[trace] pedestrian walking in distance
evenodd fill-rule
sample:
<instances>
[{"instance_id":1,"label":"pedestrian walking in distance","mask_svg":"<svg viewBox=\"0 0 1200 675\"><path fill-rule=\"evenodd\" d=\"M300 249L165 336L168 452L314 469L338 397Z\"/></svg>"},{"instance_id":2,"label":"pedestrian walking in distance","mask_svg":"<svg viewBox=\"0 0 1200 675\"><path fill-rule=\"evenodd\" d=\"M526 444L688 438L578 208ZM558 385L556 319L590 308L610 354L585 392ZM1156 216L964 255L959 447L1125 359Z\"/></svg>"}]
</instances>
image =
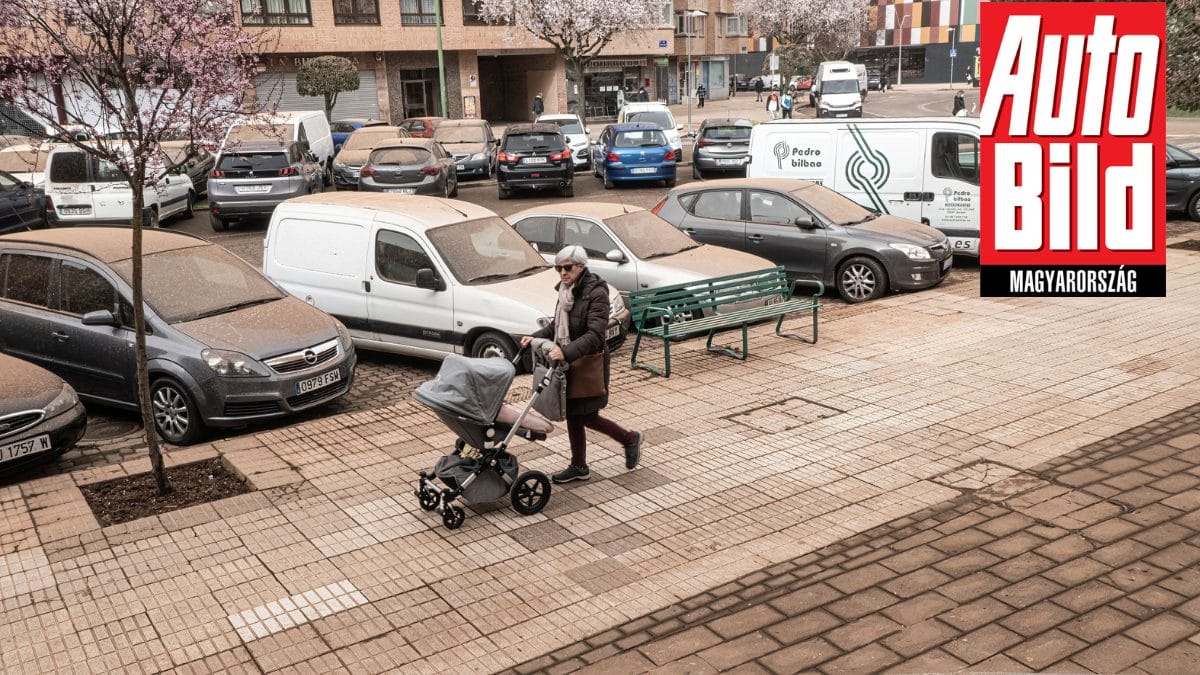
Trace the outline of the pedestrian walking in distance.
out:
<instances>
[{"instance_id":1,"label":"pedestrian walking in distance","mask_svg":"<svg viewBox=\"0 0 1200 675\"><path fill-rule=\"evenodd\" d=\"M563 247L555 256L555 268L559 275L558 300L552 321L548 325L521 339L521 346L527 346L533 338L554 339L555 345L548 354L551 361L567 361L567 404L566 419L572 460L566 469L551 476L555 484L591 478L586 456L586 429L598 431L617 441L623 448L626 468L632 470L638 465L643 437L641 432L626 429L615 422L600 416L599 412L608 405L609 357L604 336L608 325L610 307L607 284L587 267L588 255L580 245ZM602 375L603 393L581 397L572 397L573 378L584 378L597 383Z\"/></svg>"},{"instance_id":2,"label":"pedestrian walking in distance","mask_svg":"<svg viewBox=\"0 0 1200 675\"><path fill-rule=\"evenodd\" d=\"M706 88L704 84L697 85L696 94L698 101L698 107L703 109L707 93Z\"/></svg>"},{"instance_id":3,"label":"pedestrian walking in distance","mask_svg":"<svg viewBox=\"0 0 1200 675\"><path fill-rule=\"evenodd\" d=\"M545 108L544 104L543 95L540 91L535 97L533 102L532 109L534 120L535 122L539 116L544 113Z\"/></svg>"},{"instance_id":4,"label":"pedestrian walking in distance","mask_svg":"<svg viewBox=\"0 0 1200 675\"><path fill-rule=\"evenodd\" d=\"M626 101L625 96L624 90L618 87L616 94L617 110L619 115L620 110L624 107Z\"/></svg>"},{"instance_id":5,"label":"pedestrian walking in distance","mask_svg":"<svg viewBox=\"0 0 1200 675\"><path fill-rule=\"evenodd\" d=\"M793 100L792 91L789 87L789 90L784 93L780 101L780 106L782 114L782 118L787 119L792 119Z\"/></svg>"},{"instance_id":6,"label":"pedestrian walking in distance","mask_svg":"<svg viewBox=\"0 0 1200 675\"><path fill-rule=\"evenodd\" d=\"M754 84L754 88L756 95L756 102L763 102L763 94L764 88L762 79L761 77L756 79Z\"/></svg>"},{"instance_id":7,"label":"pedestrian walking in distance","mask_svg":"<svg viewBox=\"0 0 1200 675\"><path fill-rule=\"evenodd\" d=\"M779 98L776 92L772 89L766 100L765 108L770 114L771 120L776 120L780 118L780 103Z\"/></svg>"},{"instance_id":8,"label":"pedestrian walking in distance","mask_svg":"<svg viewBox=\"0 0 1200 675\"><path fill-rule=\"evenodd\" d=\"M963 90L959 90L955 96L953 106L952 115L957 116L965 116L966 114L965 96Z\"/></svg>"}]
</instances>

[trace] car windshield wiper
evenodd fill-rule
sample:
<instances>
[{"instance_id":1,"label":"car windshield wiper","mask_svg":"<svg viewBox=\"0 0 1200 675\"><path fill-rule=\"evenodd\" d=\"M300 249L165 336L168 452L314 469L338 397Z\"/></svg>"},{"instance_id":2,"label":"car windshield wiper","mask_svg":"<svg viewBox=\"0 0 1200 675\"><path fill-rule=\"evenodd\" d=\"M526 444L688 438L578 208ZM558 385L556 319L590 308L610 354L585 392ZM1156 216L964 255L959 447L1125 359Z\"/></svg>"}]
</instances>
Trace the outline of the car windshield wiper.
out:
<instances>
[{"instance_id":1,"label":"car windshield wiper","mask_svg":"<svg viewBox=\"0 0 1200 675\"><path fill-rule=\"evenodd\" d=\"M524 269L512 276L527 276L531 272L539 272L548 269L548 266L544 265L534 265L536 266L531 266Z\"/></svg>"},{"instance_id":2,"label":"car windshield wiper","mask_svg":"<svg viewBox=\"0 0 1200 675\"><path fill-rule=\"evenodd\" d=\"M273 302L279 299L278 297L268 297L251 300L238 303L228 306L200 313L186 320L192 321L232 312L246 307Z\"/></svg>"},{"instance_id":3,"label":"car windshield wiper","mask_svg":"<svg viewBox=\"0 0 1200 675\"><path fill-rule=\"evenodd\" d=\"M876 219L878 216L878 214L871 213L861 219L856 221L849 221L842 224L844 225L855 225L864 223Z\"/></svg>"},{"instance_id":4,"label":"car windshield wiper","mask_svg":"<svg viewBox=\"0 0 1200 675\"><path fill-rule=\"evenodd\" d=\"M638 146L640 147L660 147L662 144L655 142L651 142L649 143L643 143Z\"/></svg>"},{"instance_id":5,"label":"car windshield wiper","mask_svg":"<svg viewBox=\"0 0 1200 675\"><path fill-rule=\"evenodd\" d=\"M509 278L515 275L509 273L495 273L491 274L483 275L469 279L467 283L472 284L470 283L500 280Z\"/></svg>"}]
</instances>

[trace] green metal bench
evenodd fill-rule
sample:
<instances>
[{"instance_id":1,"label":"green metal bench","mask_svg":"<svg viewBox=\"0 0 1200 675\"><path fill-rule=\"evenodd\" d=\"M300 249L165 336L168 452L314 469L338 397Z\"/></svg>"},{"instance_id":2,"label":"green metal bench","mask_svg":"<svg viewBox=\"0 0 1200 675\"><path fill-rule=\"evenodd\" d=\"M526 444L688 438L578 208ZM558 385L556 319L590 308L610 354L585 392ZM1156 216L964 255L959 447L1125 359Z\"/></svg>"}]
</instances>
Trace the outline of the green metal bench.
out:
<instances>
[{"instance_id":1,"label":"green metal bench","mask_svg":"<svg viewBox=\"0 0 1200 675\"><path fill-rule=\"evenodd\" d=\"M748 327L751 322L777 317L775 332L777 336L794 338L810 344L817 342L819 297L825 291L821 281L796 280L789 282L782 266L761 270L648 289L633 291L628 298L633 324L637 332L631 357L631 366L636 369L643 369L664 377L670 377L670 343L672 339L707 333L706 350L745 360L748 354ZM664 354L664 369L637 360L643 335L662 339ZM812 339L797 334L780 332L785 315L803 311L812 311ZM730 347L713 347L712 342L716 331L741 326L743 348L739 351ZM818 290L810 297L794 298L797 284L814 285Z\"/></svg>"}]
</instances>

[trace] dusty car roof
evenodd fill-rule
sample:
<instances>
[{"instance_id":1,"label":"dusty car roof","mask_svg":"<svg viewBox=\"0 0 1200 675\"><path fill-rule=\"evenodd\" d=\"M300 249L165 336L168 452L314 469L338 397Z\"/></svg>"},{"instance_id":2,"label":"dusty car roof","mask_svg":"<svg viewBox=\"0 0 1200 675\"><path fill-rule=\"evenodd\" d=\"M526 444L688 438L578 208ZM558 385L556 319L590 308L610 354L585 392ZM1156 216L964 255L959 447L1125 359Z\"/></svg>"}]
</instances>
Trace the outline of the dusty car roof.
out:
<instances>
[{"instance_id":1,"label":"dusty car roof","mask_svg":"<svg viewBox=\"0 0 1200 675\"><path fill-rule=\"evenodd\" d=\"M466 202L435 197L366 192L339 191L307 195L287 200L286 204L292 207L297 206L330 207L337 209L356 207L370 209L381 213L394 214L416 222L419 228L429 229L443 225L481 218L497 216L494 212L481 206Z\"/></svg>"},{"instance_id":2,"label":"dusty car roof","mask_svg":"<svg viewBox=\"0 0 1200 675\"><path fill-rule=\"evenodd\" d=\"M530 133L560 134L561 130L557 125L541 122L537 123L519 123L511 125L506 129L506 135Z\"/></svg>"},{"instance_id":3,"label":"dusty car roof","mask_svg":"<svg viewBox=\"0 0 1200 675\"><path fill-rule=\"evenodd\" d=\"M409 137L411 138L398 138L385 140L374 146L373 150L377 150L400 147L418 147L429 150L439 142L425 138Z\"/></svg>"},{"instance_id":4,"label":"dusty car roof","mask_svg":"<svg viewBox=\"0 0 1200 675\"><path fill-rule=\"evenodd\" d=\"M744 188L757 187L785 191L792 191L813 185L811 181L799 179L777 178L731 178L733 179L707 180L702 182L689 184L678 189L679 192L689 192L697 190L723 188Z\"/></svg>"},{"instance_id":5,"label":"dusty car roof","mask_svg":"<svg viewBox=\"0 0 1200 675\"><path fill-rule=\"evenodd\" d=\"M0 245L19 243L71 249L87 254L107 264L129 259L132 251L132 227L73 227L67 228L38 230L0 236ZM143 229L143 255L149 255L165 251L194 247L212 245L201 238L182 233L155 229Z\"/></svg>"},{"instance_id":6,"label":"dusty car roof","mask_svg":"<svg viewBox=\"0 0 1200 675\"><path fill-rule=\"evenodd\" d=\"M752 127L753 123L749 120L745 118L706 118L701 125L703 127L722 126L737 126Z\"/></svg>"},{"instance_id":7,"label":"dusty car roof","mask_svg":"<svg viewBox=\"0 0 1200 675\"><path fill-rule=\"evenodd\" d=\"M455 120L445 120L438 125L439 128L444 127L467 126L486 126L487 124L486 120L476 119L459 119Z\"/></svg>"},{"instance_id":8,"label":"dusty car roof","mask_svg":"<svg viewBox=\"0 0 1200 675\"><path fill-rule=\"evenodd\" d=\"M261 140L248 140L239 142L236 146L231 146L225 150L225 154L237 154L245 152L282 151L295 141Z\"/></svg>"},{"instance_id":9,"label":"dusty car roof","mask_svg":"<svg viewBox=\"0 0 1200 675\"><path fill-rule=\"evenodd\" d=\"M608 202L571 202L555 203L532 207L509 216L510 221L522 216L547 214L558 215L579 216L603 219L645 210L641 207L631 206Z\"/></svg>"}]
</instances>

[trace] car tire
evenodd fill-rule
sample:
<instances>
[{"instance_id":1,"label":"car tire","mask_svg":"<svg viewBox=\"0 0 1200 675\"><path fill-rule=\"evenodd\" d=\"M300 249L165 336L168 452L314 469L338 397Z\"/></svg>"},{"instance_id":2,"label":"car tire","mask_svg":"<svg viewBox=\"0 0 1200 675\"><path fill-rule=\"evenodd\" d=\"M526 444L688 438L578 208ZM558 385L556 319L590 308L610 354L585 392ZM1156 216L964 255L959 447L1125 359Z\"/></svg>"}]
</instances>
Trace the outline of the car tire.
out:
<instances>
[{"instance_id":1,"label":"car tire","mask_svg":"<svg viewBox=\"0 0 1200 675\"><path fill-rule=\"evenodd\" d=\"M455 175L453 182L453 186L450 190L448 194L448 198L457 198L459 193L459 189L458 180Z\"/></svg>"},{"instance_id":2,"label":"car tire","mask_svg":"<svg viewBox=\"0 0 1200 675\"><path fill-rule=\"evenodd\" d=\"M836 286L839 293L845 302L852 304L873 300L882 296L887 288L887 276L882 266L876 260L863 256L856 256L848 260L839 267L836 279Z\"/></svg>"},{"instance_id":3,"label":"car tire","mask_svg":"<svg viewBox=\"0 0 1200 675\"><path fill-rule=\"evenodd\" d=\"M165 377L155 380L151 385L150 395L155 426L161 438L175 445L191 445L202 439L205 429L196 406L187 391L175 380Z\"/></svg>"},{"instance_id":4,"label":"car tire","mask_svg":"<svg viewBox=\"0 0 1200 675\"><path fill-rule=\"evenodd\" d=\"M511 196L511 191L506 189L502 187L498 187L498 200L508 200Z\"/></svg>"},{"instance_id":5,"label":"car tire","mask_svg":"<svg viewBox=\"0 0 1200 675\"><path fill-rule=\"evenodd\" d=\"M146 210L143 216L143 229L158 229L160 226L160 221L157 209L151 208Z\"/></svg>"},{"instance_id":6,"label":"car tire","mask_svg":"<svg viewBox=\"0 0 1200 675\"><path fill-rule=\"evenodd\" d=\"M559 188L559 196L567 198L574 197L574 189L573 185Z\"/></svg>"},{"instance_id":7,"label":"car tire","mask_svg":"<svg viewBox=\"0 0 1200 675\"><path fill-rule=\"evenodd\" d=\"M185 209L181 214L183 218L190 219L194 217L195 213L194 207L195 203L195 194L193 191L189 191L187 196Z\"/></svg>"},{"instance_id":8,"label":"car tire","mask_svg":"<svg viewBox=\"0 0 1200 675\"><path fill-rule=\"evenodd\" d=\"M511 362L515 357L517 348L510 337L495 331L485 331L478 336L471 342L470 354L471 358L479 358L498 357L503 358Z\"/></svg>"},{"instance_id":9,"label":"car tire","mask_svg":"<svg viewBox=\"0 0 1200 675\"><path fill-rule=\"evenodd\" d=\"M227 230L229 226L227 221L217 215L210 212L210 224L214 232L223 232Z\"/></svg>"},{"instance_id":10,"label":"car tire","mask_svg":"<svg viewBox=\"0 0 1200 675\"><path fill-rule=\"evenodd\" d=\"M591 165L591 170L594 177L600 178L601 176L600 169L600 165L592 160Z\"/></svg>"},{"instance_id":11,"label":"car tire","mask_svg":"<svg viewBox=\"0 0 1200 675\"><path fill-rule=\"evenodd\" d=\"M697 166L693 161L692 169L692 173L693 179L698 180L703 180L703 173Z\"/></svg>"},{"instance_id":12,"label":"car tire","mask_svg":"<svg viewBox=\"0 0 1200 675\"><path fill-rule=\"evenodd\" d=\"M332 162L322 167L322 186L329 186L333 184L334 180Z\"/></svg>"},{"instance_id":13,"label":"car tire","mask_svg":"<svg viewBox=\"0 0 1200 675\"><path fill-rule=\"evenodd\" d=\"M1194 221L1200 221L1200 192L1198 192L1192 196L1188 203L1187 214L1189 218Z\"/></svg>"},{"instance_id":14,"label":"car tire","mask_svg":"<svg viewBox=\"0 0 1200 675\"><path fill-rule=\"evenodd\" d=\"M602 177L603 179L603 186L605 190L613 189L614 183L608 176L607 170L605 170Z\"/></svg>"}]
</instances>

